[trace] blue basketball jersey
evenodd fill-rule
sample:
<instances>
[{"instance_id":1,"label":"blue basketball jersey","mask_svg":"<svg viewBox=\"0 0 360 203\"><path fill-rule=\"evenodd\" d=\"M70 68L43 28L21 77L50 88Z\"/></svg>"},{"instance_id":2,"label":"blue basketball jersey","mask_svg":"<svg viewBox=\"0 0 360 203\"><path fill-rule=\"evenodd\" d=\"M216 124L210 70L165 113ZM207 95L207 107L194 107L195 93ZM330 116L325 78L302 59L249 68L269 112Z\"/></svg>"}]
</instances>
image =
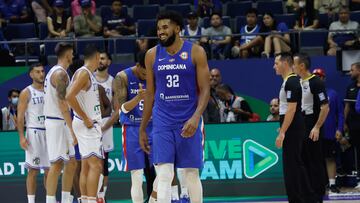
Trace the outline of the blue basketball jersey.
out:
<instances>
[{"instance_id":1,"label":"blue basketball jersey","mask_svg":"<svg viewBox=\"0 0 360 203\"><path fill-rule=\"evenodd\" d=\"M153 127L161 127L171 129L182 127L187 120L192 116L196 109L198 101L198 89L196 73L196 68L192 61L191 55L192 43L185 40L181 49L178 53L171 55L167 53L166 48L159 45L156 48L156 56L153 67L155 82L155 98L153 110Z\"/></svg>"},{"instance_id":2,"label":"blue basketball jersey","mask_svg":"<svg viewBox=\"0 0 360 203\"><path fill-rule=\"evenodd\" d=\"M131 67L124 70L124 71L127 76L127 98L126 102L134 98L138 93L139 87L139 83L143 84L143 89L147 88L146 87L146 81L141 80L137 77L135 76ZM140 125L142 118L143 106L143 100L141 100L137 106L126 114L122 112L120 114L120 123L123 125Z\"/></svg>"}]
</instances>

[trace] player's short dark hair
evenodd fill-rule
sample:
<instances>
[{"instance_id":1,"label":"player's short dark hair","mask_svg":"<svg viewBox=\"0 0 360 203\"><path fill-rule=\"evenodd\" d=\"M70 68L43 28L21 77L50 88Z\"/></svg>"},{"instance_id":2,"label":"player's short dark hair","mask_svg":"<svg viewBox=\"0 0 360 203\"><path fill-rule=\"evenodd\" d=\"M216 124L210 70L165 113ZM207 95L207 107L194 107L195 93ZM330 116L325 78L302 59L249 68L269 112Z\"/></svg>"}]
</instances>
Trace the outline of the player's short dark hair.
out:
<instances>
[{"instance_id":1,"label":"player's short dark hair","mask_svg":"<svg viewBox=\"0 0 360 203\"><path fill-rule=\"evenodd\" d=\"M11 97L12 93L15 92L19 94L20 94L20 90L15 88L14 88L8 91L8 97Z\"/></svg>"},{"instance_id":2,"label":"player's short dark hair","mask_svg":"<svg viewBox=\"0 0 360 203\"><path fill-rule=\"evenodd\" d=\"M212 13L211 12L210 19L215 15L219 16L222 20L222 14L219 12L216 11Z\"/></svg>"},{"instance_id":3,"label":"player's short dark hair","mask_svg":"<svg viewBox=\"0 0 360 203\"><path fill-rule=\"evenodd\" d=\"M157 17L157 21L156 23L157 25L160 20L168 19L180 27L181 31L183 29L184 25L184 23L183 18L181 14L175 11L171 10L166 10L161 12L160 12Z\"/></svg>"},{"instance_id":4,"label":"player's short dark hair","mask_svg":"<svg viewBox=\"0 0 360 203\"><path fill-rule=\"evenodd\" d=\"M71 43L63 42L59 42L58 44L57 42L55 49L55 53L57 56L58 57L59 57L63 56L65 52L69 50L73 50L73 45Z\"/></svg>"},{"instance_id":5,"label":"player's short dark hair","mask_svg":"<svg viewBox=\"0 0 360 203\"><path fill-rule=\"evenodd\" d=\"M112 60L112 58L110 54L105 50L100 50L100 52L99 50L100 54L105 54L106 55L108 59Z\"/></svg>"},{"instance_id":6,"label":"player's short dark hair","mask_svg":"<svg viewBox=\"0 0 360 203\"><path fill-rule=\"evenodd\" d=\"M33 63L35 64L31 64L28 71L29 71L29 73L36 67L41 67L39 66L43 67L43 64L41 63Z\"/></svg>"},{"instance_id":7,"label":"player's short dark hair","mask_svg":"<svg viewBox=\"0 0 360 203\"><path fill-rule=\"evenodd\" d=\"M309 56L305 53L298 53L294 55L294 59L296 57L298 58L300 63L303 63L306 69L309 70L311 66L311 60Z\"/></svg>"},{"instance_id":8,"label":"player's short dark hair","mask_svg":"<svg viewBox=\"0 0 360 203\"><path fill-rule=\"evenodd\" d=\"M248 14L255 14L257 17L258 13L257 9L253 8L251 8L247 10L245 14L246 17Z\"/></svg>"},{"instance_id":9,"label":"player's short dark hair","mask_svg":"<svg viewBox=\"0 0 360 203\"><path fill-rule=\"evenodd\" d=\"M354 66L358 69L360 69L360 62L356 62L354 63L350 66Z\"/></svg>"},{"instance_id":10,"label":"player's short dark hair","mask_svg":"<svg viewBox=\"0 0 360 203\"><path fill-rule=\"evenodd\" d=\"M84 54L84 59L88 59L94 56L95 54L100 52L98 48L95 44L87 44L83 52Z\"/></svg>"},{"instance_id":11,"label":"player's short dark hair","mask_svg":"<svg viewBox=\"0 0 360 203\"><path fill-rule=\"evenodd\" d=\"M145 63L145 61L146 51L141 51L139 52L138 52L137 56L137 60L140 66L140 67L145 68L146 68Z\"/></svg>"},{"instance_id":12,"label":"player's short dark hair","mask_svg":"<svg viewBox=\"0 0 360 203\"><path fill-rule=\"evenodd\" d=\"M225 84L221 84L217 86L216 89L220 89L230 93L233 95L235 95L235 93L231 87L229 85Z\"/></svg>"},{"instance_id":13,"label":"player's short dark hair","mask_svg":"<svg viewBox=\"0 0 360 203\"><path fill-rule=\"evenodd\" d=\"M293 57L291 53L287 52L282 52L284 53L280 53L275 56L278 57L279 57L280 61L284 62L285 61L290 65L288 66L292 66L293 64Z\"/></svg>"}]
</instances>

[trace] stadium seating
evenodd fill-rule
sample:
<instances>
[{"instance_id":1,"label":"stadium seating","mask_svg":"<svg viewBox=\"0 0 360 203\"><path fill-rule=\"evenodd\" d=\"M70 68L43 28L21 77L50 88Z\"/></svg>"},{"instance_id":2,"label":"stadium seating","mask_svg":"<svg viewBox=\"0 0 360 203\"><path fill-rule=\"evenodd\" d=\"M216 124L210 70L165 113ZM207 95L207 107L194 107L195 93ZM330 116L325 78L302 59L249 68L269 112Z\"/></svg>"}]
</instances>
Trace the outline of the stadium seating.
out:
<instances>
[{"instance_id":1,"label":"stadium seating","mask_svg":"<svg viewBox=\"0 0 360 203\"><path fill-rule=\"evenodd\" d=\"M248 9L252 8L252 2L250 1L245 1L243 2L230 2L226 4L226 11L227 9L226 15L232 17L240 16L244 16L247 10L250 10Z\"/></svg>"},{"instance_id":2,"label":"stadium seating","mask_svg":"<svg viewBox=\"0 0 360 203\"><path fill-rule=\"evenodd\" d=\"M180 13L184 16L185 16L191 11L191 7L190 4L168 4L166 5L165 6L165 10L171 10L176 11Z\"/></svg>"},{"instance_id":3,"label":"stadium seating","mask_svg":"<svg viewBox=\"0 0 360 203\"><path fill-rule=\"evenodd\" d=\"M136 22L138 22L137 25L138 36L146 36L151 28L154 28L156 25L156 20L154 19L141 19Z\"/></svg>"},{"instance_id":4,"label":"stadium seating","mask_svg":"<svg viewBox=\"0 0 360 203\"><path fill-rule=\"evenodd\" d=\"M287 28L292 29L294 27L296 18L295 15L296 14L283 14L281 15L274 15L274 17L279 24L279 22L283 22L289 27Z\"/></svg>"},{"instance_id":5,"label":"stadium seating","mask_svg":"<svg viewBox=\"0 0 360 203\"><path fill-rule=\"evenodd\" d=\"M152 19L156 18L157 15L159 11L160 10L159 5L136 5L134 6L133 7L133 16L134 20L143 19Z\"/></svg>"},{"instance_id":6,"label":"stadium seating","mask_svg":"<svg viewBox=\"0 0 360 203\"><path fill-rule=\"evenodd\" d=\"M76 42L76 53L79 55L83 55L85 49L87 44L91 43L95 45L100 49L104 49L105 47L104 41L103 37L93 37L89 38L78 38L78 40ZM84 41L80 39L87 39L91 41Z\"/></svg>"},{"instance_id":7,"label":"stadium seating","mask_svg":"<svg viewBox=\"0 0 360 203\"><path fill-rule=\"evenodd\" d=\"M284 10L283 6L283 2L281 1L258 1L257 4L257 9L260 15L267 11L272 13L275 14L283 14Z\"/></svg>"}]
</instances>

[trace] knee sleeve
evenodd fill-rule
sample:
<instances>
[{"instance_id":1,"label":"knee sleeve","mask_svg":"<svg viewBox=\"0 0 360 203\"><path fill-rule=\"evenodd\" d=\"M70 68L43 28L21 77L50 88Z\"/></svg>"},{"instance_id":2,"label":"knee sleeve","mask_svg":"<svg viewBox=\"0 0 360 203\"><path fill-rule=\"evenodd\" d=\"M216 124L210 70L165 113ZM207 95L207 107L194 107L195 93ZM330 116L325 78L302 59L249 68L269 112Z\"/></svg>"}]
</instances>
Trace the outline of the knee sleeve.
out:
<instances>
[{"instance_id":1,"label":"knee sleeve","mask_svg":"<svg viewBox=\"0 0 360 203\"><path fill-rule=\"evenodd\" d=\"M186 182L188 183L187 185L188 189L189 187L190 199L192 203L201 203L203 200L202 187L199 175L199 170L195 168L186 168L185 170L184 168L184 173Z\"/></svg>"},{"instance_id":2,"label":"knee sleeve","mask_svg":"<svg viewBox=\"0 0 360 203\"><path fill-rule=\"evenodd\" d=\"M158 192L157 197L158 197L158 201L170 202L171 200L171 183L174 176L174 165L172 164L161 164L159 165L158 166L158 173L157 177L158 181L158 189L157 187Z\"/></svg>"},{"instance_id":3,"label":"knee sleeve","mask_svg":"<svg viewBox=\"0 0 360 203\"><path fill-rule=\"evenodd\" d=\"M132 170L131 173L131 184L132 182L131 191L131 197L133 202L136 203L142 203L143 201L143 192L142 188L143 176L143 169L139 169L141 170Z\"/></svg>"}]
</instances>

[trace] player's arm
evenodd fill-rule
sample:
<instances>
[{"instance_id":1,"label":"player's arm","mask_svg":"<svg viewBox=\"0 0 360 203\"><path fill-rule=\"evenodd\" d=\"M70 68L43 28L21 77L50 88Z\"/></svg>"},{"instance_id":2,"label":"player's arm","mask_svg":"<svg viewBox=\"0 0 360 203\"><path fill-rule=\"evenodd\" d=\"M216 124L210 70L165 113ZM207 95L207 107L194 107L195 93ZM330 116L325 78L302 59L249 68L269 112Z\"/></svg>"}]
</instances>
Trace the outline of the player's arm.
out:
<instances>
[{"instance_id":1,"label":"player's arm","mask_svg":"<svg viewBox=\"0 0 360 203\"><path fill-rule=\"evenodd\" d=\"M99 94L99 98L101 110L101 113L102 117L106 117L111 115L112 107L111 108L111 103L108 98L106 94L105 89L100 85L98 85Z\"/></svg>"},{"instance_id":2,"label":"player's arm","mask_svg":"<svg viewBox=\"0 0 360 203\"><path fill-rule=\"evenodd\" d=\"M87 72L88 71L79 71L75 76L73 82L70 86L69 90L66 95L66 99L71 107L81 118L84 122L84 124L89 128L93 127L93 122L86 114L82 109L76 98L76 95L83 89L87 89L88 84L89 80L89 76Z\"/></svg>"},{"instance_id":3,"label":"player's arm","mask_svg":"<svg viewBox=\"0 0 360 203\"><path fill-rule=\"evenodd\" d=\"M17 128L19 135L20 141L20 145L22 149L27 150L28 144L26 137L25 139L24 130L24 123L25 111L27 110L28 104L29 95L29 91L26 87L20 94L19 97L19 101L17 107L17 116L18 114L17 121Z\"/></svg>"},{"instance_id":4,"label":"player's arm","mask_svg":"<svg viewBox=\"0 0 360 203\"><path fill-rule=\"evenodd\" d=\"M66 100L65 99L67 89L69 82L68 76L66 72L62 71L58 70L60 71L55 72L53 76L52 77L54 80L52 82L54 85L56 89L58 101L59 108L64 119L67 125L68 126L73 137L74 139L75 137L75 136L73 132L72 124L72 120L68 104Z\"/></svg>"},{"instance_id":5,"label":"player's arm","mask_svg":"<svg viewBox=\"0 0 360 203\"><path fill-rule=\"evenodd\" d=\"M182 130L182 136L187 137L193 136L197 129L201 117L208 104L210 96L210 80L209 69L207 61L206 53L202 47L197 45L193 45L192 51L191 56L192 54L193 62L196 67L196 71L197 83L199 90L198 102L197 107L194 113L190 119L186 122Z\"/></svg>"},{"instance_id":6,"label":"player's arm","mask_svg":"<svg viewBox=\"0 0 360 203\"><path fill-rule=\"evenodd\" d=\"M355 108L358 114L359 112L360 114L360 91L358 91L357 100L356 101Z\"/></svg>"},{"instance_id":7,"label":"player's arm","mask_svg":"<svg viewBox=\"0 0 360 203\"><path fill-rule=\"evenodd\" d=\"M126 102L127 94L127 79L125 73L122 71L115 76L113 90L114 88L114 98L115 98L114 102L115 102L114 106L118 106L120 108Z\"/></svg>"},{"instance_id":8,"label":"player's arm","mask_svg":"<svg viewBox=\"0 0 360 203\"><path fill-rule=\"evenodd\" d=\"M146 95L144 99L144 106L141 124L139 130L140 135L139 136L139 140L141 148L147 153L151 152L150 151L150 145L149 147L146 131L147 126L152 114L152 110L154 101L155 88L154 79L153 67L156 51L156 47L153 47L147 52L145 57L146 75L146 84L147 86Z\"/></svg>"},{"instance_id":9,"label":"player's arm","mask_svg":"<svg viewBox=\"0 0 360 203\"><path fill-rule=\"evenodd\" d=\"M107 121L102 127L102 132L106 131L108 129L112 126L113 126L115 122L119 119L119 112L120 106L119 108L118 102L116 102L115 92L113 92L113 95L111 103L112 107L114 110L111 115L111 118L107 120ZM115 80L113 80L112 85L112 89L114 90L119 87L116 87L115 84Z\"/></svg>"}]
</instances>

